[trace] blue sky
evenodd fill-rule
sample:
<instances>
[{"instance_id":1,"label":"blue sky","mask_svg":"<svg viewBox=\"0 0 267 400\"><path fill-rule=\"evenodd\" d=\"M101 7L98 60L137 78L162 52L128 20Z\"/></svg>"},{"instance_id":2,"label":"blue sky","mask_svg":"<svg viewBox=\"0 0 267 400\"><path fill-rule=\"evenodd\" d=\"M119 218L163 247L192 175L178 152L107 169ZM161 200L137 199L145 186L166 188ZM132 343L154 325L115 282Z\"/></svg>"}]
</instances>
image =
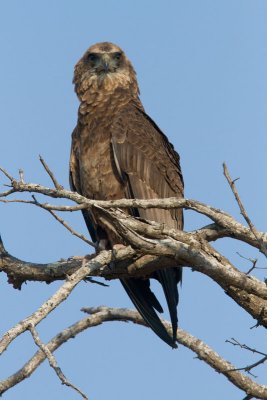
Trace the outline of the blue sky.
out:
<instances>
[{"instance_id":1,"label":"blue sky","mask_svg":"<svg viewBox=\"0 0 267 400\"><path fill-rule=\"evenodd\" d=\"M186 197L196 199L226 210L240 220L239 211L222 173L222 162L226 161L233 178L240 177L238 188L252 220L259 229L266 230L267 173L266 169L267 91L267 4L265 0L245 0L131 1L113 0L98 2L81 0L35 1L3 0L0 5L1 87L0 97L1 131L0 164L16 176L22 167L27 181L50 184L37 158L41 153L62 184L68 188L68 163L71 133L76 123L78 102L72 87L73 66L90 44L105 40L115 42L124 49L137 71L142 100L147 112L168 136L181 156ZM85 332L56 352L56 356L66 376L93 399L185 399L201 398L222 400L242 398L242 393L183 348L172 351L149 330L127 324L111 323ZM243 366L257 359L226 344L225 340L232 337L266 352L266 341L263 328L249 329L256 323L206 277L187 268L185 272L180 298L179 313L180 326L203 340L238 366ZM44 211L22 205L0 205L1 233L8 252L25 260L47 262L76 255L88 254L89 249L80 241L73 237ZM83 316L79 308L103 304L120 307L132 305L118 282L111 282L109 289L81 282L65 304L38 326L41 338L46 340ZM48 285L28 282L19 293L6 283L6 277L2 275L1 284L2 314L0 330L2 334L20 319L30 314L55 291L59 283ZM61 384L45 362L32 377L4 395L6 399L75 399L79 396ZM31 338L26 334L14 343L1 359L1 379L16 370L36 351ZM262 268L266 263L256 251L236 242L226 240L215 245L243 271L249 268L249 263L238 257L237 251L248 257L257 257ZM185 215L185 230L194 229L206 223L207 219L187 211ZM68 215L68 221L77 229L86 234L81 214ZM256 373L262 383L266 383L266 366L261 366ZM258 269L256 276L262 279L266 274Z\"/></svg>"}]
</instances>

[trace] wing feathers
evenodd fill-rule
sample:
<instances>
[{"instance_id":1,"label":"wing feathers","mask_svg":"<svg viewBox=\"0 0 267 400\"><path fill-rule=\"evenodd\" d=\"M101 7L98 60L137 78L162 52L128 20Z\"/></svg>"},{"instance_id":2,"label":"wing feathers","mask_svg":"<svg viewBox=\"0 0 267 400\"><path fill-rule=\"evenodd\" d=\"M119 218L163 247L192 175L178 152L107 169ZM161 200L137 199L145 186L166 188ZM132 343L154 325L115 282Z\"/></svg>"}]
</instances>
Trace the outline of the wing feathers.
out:
<instances>
[{"instance_id":1,"label":"wing feathers","mask_svg":"<svg viewBox=\"0 0 267 400\"><path fill-rule=\"evenodd\" d=\"M183 197L183 182L179 162L179 157L164 135L150 118L133 104L129 104L119 114L110 127L111 153L112 166L104 163L109 172L114 171L114 181L120 180L124 192L124 196L128 198L146 198ZM164 311L150 287L149 279L136 279L132 278L122 280L122 284L132 301L147 323L160 338L172 347L176 347L177 313L178 294L177 285L181 278L181 272L180 267L157 271L154 276L162 285L168 306L174 334L170 336L156 313ZM79 163L87 161L81 158L80 153L83 149L79 136L81 127L79 123L73 133L72 148L70 162L70 181L72 189L86 196L95 196L94 192L88 192L88 183L86 179L96 179L105 175L93 174L89 169L82 175ZM169 228L182 229L183 224L182 210L142 209L128 211L133 215L163 223ZM108 234L98 225L90 211L84 209L83 213L87 226L94 241L99 240L101 235ZM113 192L113 198L120 198L122 194ZM109 193L105 193L105 198L109 198ZM88 130L88 141L91 134Z\"/></svg>"},{"instance_id":2,"label":"wing feathers","mask_svg":"<svg viewBox=\"0 0 267 400\"><path fill-rule=\"evenodd\" d=\"M172 197L183 197L183 184L178 155L168 141L166 137L149 117L143 111L138 109L134 105L130 105L117 117L112 126L112 145L119 168L127 178L125 182L125 195L140 199ZM149 287L149 280L144 281L135 279L128 279L121 282L129 296L145 320L160 338L174 348L178 321L177 314L178 293L177 284L181 278L181 272L177 273L178 268L157 271L154 276L162 285L168 306L173 329L172 339L169 335L155 312L154 308L158 310L151 298L152 293ZM183 229L183 216L181 210L145 209L138 209L139 216L145 219L152 220L163 223L169 228Z\"/></svg>"}]
</instances>

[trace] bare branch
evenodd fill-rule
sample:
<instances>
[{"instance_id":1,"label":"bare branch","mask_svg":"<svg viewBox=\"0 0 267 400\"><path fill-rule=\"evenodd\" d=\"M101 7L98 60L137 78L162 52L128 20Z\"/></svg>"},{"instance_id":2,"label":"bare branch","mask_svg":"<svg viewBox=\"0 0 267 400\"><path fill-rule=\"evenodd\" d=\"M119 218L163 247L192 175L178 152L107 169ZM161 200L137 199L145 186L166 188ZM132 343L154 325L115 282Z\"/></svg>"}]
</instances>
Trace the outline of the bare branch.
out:
<instances>
[{"instance_id":1,"label":"bare branch","mask_svg":"<svg viewBox=\"0 0 267 400\"><path fill-rule=\"evenodd\" d=\"M226 343L229 343L233 345L233 346L237 346L241 348L251 352L257 354L267 357L267 354L256 349L250 347L245 344L241 344L239 341L234 338L230 339L232 340L226 340Z\"/></svg>"},{"instance_id":2,"label":"bare branch","mask_svg":"<svg viewBox=\"0 0 267 400\"><path fill-rule=\"evenodd\" d=\"M0 354L2 354L13 340L28 329L29 324L33 324L35 326L41 321L61 303L65 300L80 281L84 279L94 271L111 262L112 259L122 260L130 254L129 248L123 248L118 251L115 256L111 251L103 251L91 260L90 260L70 276L66 281L39 309L29 316L21 321L8 331L4 335L0 341Z\"/></svg>"},{"instance_id":3,"label":"bare branch","mask_svg":"<svg viewBox=\"0 0 267 400\"><path fill-rule=\"evenodd\" d=\"M264 356L264 357L254 363L251 364L244 367L240 367L235 369L235 370L242 371L242 370L249 373L250 374L255 378L257 377L257 376L251 373L251 371L254 367L255 368L260 365L265 363L267 359L267 356Z\"/></svg>"},{"instance_id":4,"label":"bare branch","mask_svg":"<svg viewBox=\"0 0 267 400\"><path fill-rule=\"evenodd\" d=\"M35 326L67 298L77 284L90 276L99 276L111 279L133 276L140 277L150 276L157 269L175 266L187 266L207 275L220 285L227 294L257 320L257 325L267 326L267 288L265 283L248 275L256 266L256 260L250 260L254 264L247 274L241 272L228 260L208 243L224 237L230 237L249 244L267 255L267 233L258 232L247 215L236 189L235 184L231 179L225 164L224 171L244 217L249 227L244 226L228 214L223 211L194 200L172 198L143 200L133 199L124 199L112 201L101 201L91 200L72 192L66 190L58 184L46 163L40 158L43 165L55 185L55 189L31 183L25 183L21 175L19 182L4 170L0 169L11 182L11 189L0 194L3 202L13 202L30 203L46 210L73 234L84 240L89 244L95 245L73 229L53 211L75 211L94 207L97 211L98 219L104 229L106 225L112 226L119 243L131 246L125 247L121 246L84 258L74 258L50 264L32 264L17 259L9 254L0 240L0 267L8 276L9 282L19 289L25 280L43 280L47 282L57 279L67 279L58 291L34 313L9 330L0 341L0 355L15 338L32 326L32 331L42 351L37 353L39 361L32 359L17 373L0 384L0 394L35 370L45 357L43 350L49 359L52 349L48 346L39 341ZM120 210L128 207L173 209L178 208L189 209L209 217L214 223L192 232L185 232L168 229L162 224L135 219ZM179 342L192 350L213 368L222 373L232 382L247 393L247 399L251 396L267 399L266 387L257 384L242 374L229 363L211 350L202 342L179 329ZM97 321L127 320L142 324L135 315L131 318L126 310L126 317L118 310L98 308L89 310L92 314L83 327L90 326L93 317L98 317ZM10 194L19 192L39 193L54 198L60 198L73 201L76 205L56 205L38 202L33 195L34 201L7 198ZM260 360L242 369L248 371L267 360L267 354ZM117 266L112 270L107 266L111 261Z\"/></svg>"},{"instance_id":5,"label":"bare branch","mask_svg":"<svg viewBox=\"0 0 267 400\"><path fill-rule=\"evenodd\" d=\"M23 169L19 169L19 173L20 181L21 183L25 183L24 178L24 170Z\"/></svg>"},{"instance_id":6,"label":"bare branch","mask_svg":"<svg viewBox=\"0 0 267 400\"><path fill-rule=\"evenodd\" d=\"M266 362L267 360L267 354L259 351L246 345L247 344L242 344L238 341L236 339L232 338L231 340L226 340L226 343L229 343L233 345L233 346L237 346L241 348L249 351L263 356L261 359L247 366L243 367L236 368L236 370L240 370L238 371L244 370L245 372L249 372L252 375L251 370L256 367ZM254 374L253 376L256 377Z\"/></svg>"},{"instance_id":7,"label":"bare branch","mask_svg":"<svg viewBox=\"0 0 267 400\"><path fill-rule=\"evenodd\" d=\"M143 253L147 254L170 257L176 260L179 265L185 266L189 265L195 270L204 273L220 284L231 285L262 297L263 299L267 299L267 289L266 284L254 278L252 279L234 267L228 260L201 238L182 231L170 230L166 229L159 224L155 224L151 225L126 215L120 211L106 210L102 209L103 217L98 213L99 220L103 226L111 223L114 228L124 241Z\"/></svg>"},{"instance_id":8,"label":"bare branch","mask_svg":"<svg viewBox=\"0 0 267 400\"><path fill-rule=\"evenodd\" d=\"M12 188L12 189L9 190L4 192L0 192L0 198L2 197L6 197L13 193L17 192ZM2 202L6 202L6 203L10 201L6 200L0 200Z\"/></svg>"},{"instance_id":9,"label":"bare branch","mask_svg":"<svg viewBox=\"0 0 267 400\"><path fill-rule=\"evenodd\" d=\"M60 217L53 211L52 210L48 210L51 215L59 222L73 235L79 238L94 248L98 247L97 246L95 243L88 239L82 234L76 231L72 228Z\"/></svg>"},{"instance_id":10,"label":"bare branch","mask_svg":"<svg viewBox=\"0 0 267 400\"><path fill-rule=\"evenodd\" d=\"M236 386L248 394L252 395L257 398L263 399L267 399L267 387L256 383L246 376L237 371L234 371L234 366L220 356L207 345L199 339L191 335L184 330L178 329L177 332L177 342L182 345L188 348L197 354L198 358L204 361L217 371L221 373ZM121 320L124 321L131 321L138 324L146 326L146 324L137 312L125 309L117 309L102 307L92 308L84 309L82 310L98 316L101 314L102 322L107 321ZM164 324L171 334L171 324L163 320Z\"/></svg>"},{"instance_id":11,"label":"bare branch","mask_svg":"<svg viewBox=\"0 0 267 400\"><path fill-rule=\"evenodd\" d=\"M252 267L245 273L248 275L255 269L257 268L256 265L258 260L256 259L249 258L245 257L238 252L237 253L239 256L240 257L246 260L251 262L252 263Z\"/></svg>"},{"instance_id":12,"label":"bare branch","mask_svg":"<svg viewBox=\"0 0 267 400\"><path fill-rule=\"evenodd\" d=\"M235 367L221 357L205 343L181 329L177 329L177 342L190 349L197 354L198 358L204 361L217 371L222 374L237 387L249 395L261 399L267 399L267 387L259 384L255 382L235 369ZM119 309L104 307L88 308L82 310L91 314L89 317L85 318L66 329L61 332L48 343L46 345L50 352L53 352L64 343L86 329L110 321L130 321L139 325L147 326L137 311L125 309ZM11 387L15 385L31 375L36 368L44 361L46 357L40 349L20 370L0 383L0 394L2 394ZM171 332L171 324L165 321L162 321L168 330Z\"/></svg>"},{"instance_id":13,"label":"bare branch","mask_svg":"<svg viewBox=\"0 0 267 400\"><path fill-rule=\"evenodd\" d=\"M134 260L123 264L123 268L116 263L116 269L102 268L92 271L87 275L100 276L110 279L133 276L149 276L157 269L175 266L178 264L182 266L190 266L194 269L209 276L221 286L225 292L256 319L258 323L267 326L267 291L266 284L239 271L224 257L208 244L197 232L193 235L186 232L165 229L163 225L147 223L135 219L118 210L97 209L103 213L102 224L108 223L113 225L120 238L119 243L130 243L132 247L139 251L135 252L131 247L128 260L132 258L129 256L145 257L145 262ZM44 280L51 281L51 273L45 277L40 269L26 263L17 262L5 253L0 260L3 269L8 275L11 282L20 285L25 279L25 266L28 272L27 279L33 279L29 273L34 272L34 277L42 276ZM53 266L50 264L42 267L48 267L47 271ZM14 268L18 263L23 268ZM248 228L247 233L252 234ZM20 278L16 279L20 272ZM54 271L52 267L52 276Z\"/></svg>"},{"instance_id":14,"label":"bare branch","mask_svg":"<svg viewBox=\"0 0 267 400\"><path fill-rule=\"evenodd\" d=\"M30 204L35 205L47 211L73 235L76 236L91 246L95 248L97 247L95 243L88 239L83 235L76 231L68 225L66 221L65 221L54 212L53 209L44 203L40 203L33 194L32 196L34 200L30 200L14 199L10 200L4 199L0 199L0 202L5 203L19 203Z\"/></svg>"},{"instance_id":15,"label":"bare branch","mask_svg":"<svg viewBox=\"0 0 267 400\"><path fill-rule=\"evenodd\" d=\"M263 241L263 239L259 234L248 215L242 202L239 195L235 185L235 180L232 180L229 173L226 163L223 163L223 166L224 174L229 184L237 202L240 209L241 215L243 216L255 237L258 241L260 245L260 248L263 254L267 257L267 250L266 246Z\"/></svg>"},{"instance_id":16,"label":"bare branch","mask_svg":"<svg viewBox=\"0 0 267 400\"><path fill-rule=\"evenodd\" d=\"M4 168L0 167L0 171L12 182L14 179Z\"/></svg>"},{"instance_id":17,"label":"bare branch","mask_svg":"<svg viewBox=\"0 0 267 400\"><path fill-rule=\"evenodd\" d=\"M0 199L0 202L3 203L18 203L31 204L36 205L36 202L31 200L15 199Z\"/></svg>"},{"instance_id":18,"label":"bare branch","mask_svg":"<svg viewBox=\"0 0 267 400\"><path fill-rule=\"evenodd\" d=\"M232 237L245 242L259 249L263 254L267 254L265 250L267 246L267 234L262 232L257 232L256 238L252 231L241 224L228 214L223 211L194 200L173 198L141 200L135 199L126 199L107 201L98 201L88 199L76 193L63 189L53 189L36 184L29 183L25 184L21 182L16 181L13 177L8 174L9 178L11 179L12 187L11 191L4 192L0 193L0 197L6 197L12 193L19 192L31 192L38 193L55 198L64 198L75 202L79 205L73 206L60 206L42 203L42 208L60 211L76 211L92 207L93 206L104 208L127 208L132 207L145 208L158 208L169 209L180 208L189 209L205 215L213 220L217 226L217 233L215 228L198 232L203 235L210 235L210 240L215 240L221 237L226 236ZM260 237L260 243L258 239Z\"/></svg>"},{"instance_id":19,"label":"bare branch","mask_svg":"<svg viewBox=\"0 0 267 400\"><path fill-rule=\"evenodd\" d=\"M48 209L47 211L60 223L73 235L77 236L79 238L84 241L91 246L95 248L97 248L96 244L92 242L92 241L88 239L83 235L79 233L72 228L60 217L53 211ZM40 203L39 203L34 195L32 195L34 202L34 204L40 207L40 208L47 209Z\"/></svg>"},{"instance_id":20,"label":"bare branch","mask_svg":"<svg viewBox=\"0 0 267 400\"><path fill-rule=\"evenodd\" d=\"M43 156L39 155L39 159L45 170L48 174L50 177L56 189L60 190L63 189L63 186L59 184L55 177L53 173L50 169L45 161L42 157Z\"/></svg>"},{"instance_id":21,"label":"bare branch","mask_svg":"<svg viewBox=\"0 0 267 400\"><path fill-rule=\"evenodd\" d=\"M138 249L141 254L146 254L170 258L179 265L186 266L190 265L192 268L209 276L218 283L224 285L224 288L231 285L262 297L262 299L267 299L267 289L266 285L255 278L252 279L236 269L227 259L220 254L205 241L198 237L182 231L167 230L159 224L153 226L147 223L139 221L119 211L112 211L102 210L104 215L103 224L112 222L114 227L125 243L129 243L134 248ZM146 275L156 270L160 266L150 266L149 270L142 269L140 275ZM102 271L98 271L94 270L93 276L103 276ZM116 270L112 277L118 277ZM127 271L124 271L124 276L127 276ZM164 268L167 266L165 262ZM170 266L174 266L171 262Z\"/></svg>"},{"instance_id":22,"label":"bare branch","mask_svg":"<svg viewBox=\"0 0 267 400\"><path fill-rule=\"evenodd\" d=\"M33 324L29 324L28 329L31 333L32 336L35 343L41 350L44 354L46 358L47 358L52 369L54 370L61 382L63 384L70 387L76 391L78 393L86 400L88 400L88 397L78 388L70 382L68 380L64 374L63 373L56 360L54 356L47 346L42 342L34 325Z\"/></svg>"}]
</instances>

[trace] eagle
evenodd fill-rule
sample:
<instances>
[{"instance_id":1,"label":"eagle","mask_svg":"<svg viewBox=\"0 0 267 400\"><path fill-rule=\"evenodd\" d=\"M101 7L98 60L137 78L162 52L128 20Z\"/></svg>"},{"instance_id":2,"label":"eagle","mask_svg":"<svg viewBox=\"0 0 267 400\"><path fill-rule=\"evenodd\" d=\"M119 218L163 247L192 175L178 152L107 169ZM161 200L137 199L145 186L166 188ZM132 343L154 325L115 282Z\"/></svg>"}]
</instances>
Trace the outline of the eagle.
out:
<instances>
[{"instance_id":1,"label":"eagle","mask_svg":"<svg viewBox=\"0 0 267 400\"><path fill-rule=\"evenodd\" d=\"M122 49L109 41L95 44L89 48L75 66L73 82L80 103L77 124L72 134L72 141L70 161L70 183L71 189L90 199L103 200L112 200L124 198L150 199L154 198L183 197L183 179L180 166L180 157L159 127L146 113L139 97L139 89L134 68ZM177 286L182 276L181 267L177 266L158 270L149 278L122 278L121 282L131 300L145 321L160 338L173 348L177 347L176 343L178 292ZM89 233L99 249L110 249L116 244L122 243L110 225L101 223L97 208L82 210ZM170 229L183 230L183 213L181 209L169 210L132 208L127 211L132 216L161 223ZM168 333L156 312L163 313L163 308L150 287L150 278L156 279L162 286L169 311L172 327L172 335Z\"/></svg>"}]
</instances>

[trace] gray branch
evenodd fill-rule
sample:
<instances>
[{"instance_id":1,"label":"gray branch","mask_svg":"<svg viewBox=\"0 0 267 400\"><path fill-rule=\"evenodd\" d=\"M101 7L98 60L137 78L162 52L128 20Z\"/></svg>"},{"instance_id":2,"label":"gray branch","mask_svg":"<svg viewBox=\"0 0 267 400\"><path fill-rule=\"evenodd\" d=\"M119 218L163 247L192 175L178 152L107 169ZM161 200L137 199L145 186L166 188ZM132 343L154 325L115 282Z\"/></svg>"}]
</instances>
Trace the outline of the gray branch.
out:
<instances>
[{"instance_id":1,"label":"gray branch","mask_svg":"<svg viewBox=\"0 0 267 400\"><path fill-rule=\"evenodd\" d=\"M246 393L246 394L259 399L267 399L267 387L259 384L237 370L232 364L225 360L212 349L202 341L181 329L177 329L177 342L193 351L199 359L204 361L218 372L222 374L237 387ZM61 332L52 339L44 346L52 353L63 344L86 329L99 325L105 322L114 321L129 321L142 326L147 326L137 311L125 309L120 309L105 307L100 307L96 308L86 308L82 310L91 314L91 315L79 321ZM21 369L0 383L0 395L9 389L31 375L46 358L43 350L39 350ZM162 321L168 330L171 332L171 324L165 321Z\"/></svg>"},{"instance_id":2,"label":"gray branch","mask_svg":"<svg viewBox=\"0 0 267 400\"><path fill-rule=\"evenodd\" d=\"M257 325L267 326L267 288L265 283L241 271L226 258L211 246L210 242L229 237L248 244L266 255L267 241L267 234L257 230L248 217L233 182L227 174L228 181L234 193L242 213L249 226L245 226L223 211L194 200L172 198L143 200L133 199L125 199L110 201L101 201L91 200L63 188L58 183L48 166L41 162L54 183L55 189L31 183L25 183L23 179L15 180L4 168L0 169L10 182L10 189L0 193L1 202L16 202L32 204L48 211L73 234L85 240L79 233L75 231L62 219L56 215L53 211L76 211L93 207L98 209L98 215L102 226L112 226L117 236L119 245L108 251L104 251L84 257L76 257L47 264L36 264L20 260L9 254L0 240L0 270L7 274L9 283L20 289L23 282L28 280L50 282L57 280L66 280L56 293L31 315L19 322L4 335L0 341L0 354L7 349L10 343L30 327L34 327L67 298L81 280L96 276L108 279L115 279L127 277L149 277L155 270L179 265L183 267L189 266L194 270L207 275L217 283L232 299L257 320ZM66 329L45 345L39 342L40 349L22 369L4 381L0 383L0 394L4 392L31 374L46 357L51 359L51 353L67 340L87 328L112 320L129 320L138 324L146 325L138 313L133 311L103 308L89 310L92 315ZM242 374L200 340L179 329L178 334L179 343L189 348L213 368L224 375L236 386L245 392L249 398L267 399L267 388L256 383ZM121 210L128 207L173 209L182 208L200 213L210 218L213 223L193 231L187 232L168 229L162 224L136 219L126 214ZM74 201L75 205L55 205L47 203L41 203L36 200L10 199L9 195L20 192L39 193L52 198L59 198ZM116 266L111 270L107 265L112 262ZM169 330L169 325L164 322Z\"/></svg>"}]
</instances>

